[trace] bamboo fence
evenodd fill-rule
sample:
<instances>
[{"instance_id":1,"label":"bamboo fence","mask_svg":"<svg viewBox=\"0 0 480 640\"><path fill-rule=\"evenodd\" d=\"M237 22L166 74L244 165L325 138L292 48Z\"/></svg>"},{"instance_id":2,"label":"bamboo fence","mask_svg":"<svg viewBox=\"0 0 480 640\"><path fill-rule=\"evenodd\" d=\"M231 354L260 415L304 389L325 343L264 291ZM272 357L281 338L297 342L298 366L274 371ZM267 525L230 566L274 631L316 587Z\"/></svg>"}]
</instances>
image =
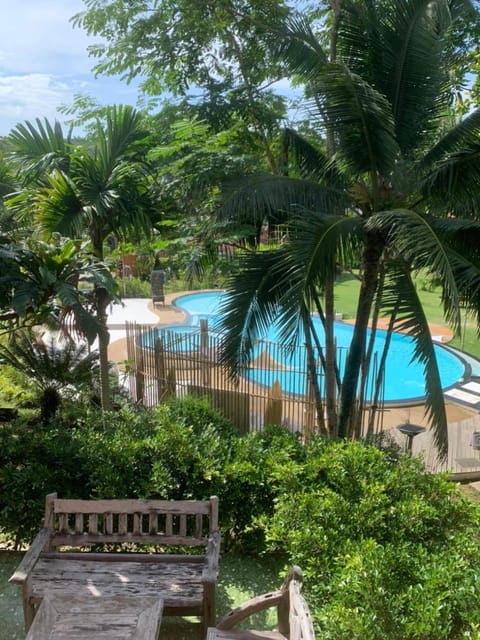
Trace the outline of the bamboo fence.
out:
<instances>
[{"instance_id":1,"label":"bamboo fence","mask_svg":"<svg viewBox=\"0 0 480 640\"><path fill-rule=\"evenodd\" d=\"M259 340L255 346L252 361L234 379L218 359L223 336L208 329L207 321L201 320L200 327L181 325L175 328L150 327L133 323L126 324L129 371L128 381L130 394L138 402L146 406L155 406L172 396L196 395L208 398L213 406L220 410L241 432L258 431L268 424L282 424L294 432L300 432L306 437L318 428L314 394L308 381L306 349L302 346L290 350L279 344ZM381 406L372 433L379 433L382 429L382 410ZM346 356L346 349L338 349L339 364ZM321 375L319 379L320 392L323 397L324 381ZM368 411L365 411L365 424L368 420ZM367 428L366 423L363 428L364 434Z\"/></svg>"}]
</instances>

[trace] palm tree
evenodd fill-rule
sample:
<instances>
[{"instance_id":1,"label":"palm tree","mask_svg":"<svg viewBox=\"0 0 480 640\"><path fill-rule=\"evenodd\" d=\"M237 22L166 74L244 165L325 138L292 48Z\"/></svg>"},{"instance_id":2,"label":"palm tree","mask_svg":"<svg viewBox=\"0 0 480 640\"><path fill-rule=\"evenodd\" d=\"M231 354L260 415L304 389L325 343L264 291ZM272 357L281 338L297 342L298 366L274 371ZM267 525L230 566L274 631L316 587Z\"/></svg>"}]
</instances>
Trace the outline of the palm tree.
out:
<instances>
[{"instance_id":1,"label":"palm tree","mask_svg":"<svg viewBox=\"0 0 480 640\"><path fill-rule=\"evenodd\" d=\"M123 235L133 239L150 232L155 199L153 186L145 159L145 135L141 114L128 106L118 106L107 110L105 123L97 121L93 148L66 143L60 127L47 124L36 129L30 124L17 127L10 137L16 150L15 156L30 178L26 189L10 201L11 206L24 213L32 213L45 230L73 238L80 238L86 232L90 240L94 260L100 262L104 259L104 242L110 234ZM100 368L102 407L106 409L110 406L108 352L108 334L105 330L99 336ZM109 291L103 287L95 287L97 318L106 328L106 310L111 299Z\"/></svg>"},{"instance_id":2,"label":"palm tree","mask_svg":"<svg viewBox=\"0 0 480 640\"><path fill-rule=\"evenodd\" d=\"M227 333L222 358L235 370L247 361L256 335L278 315L284 341L290 344L300 339L315 346L316 337L309 326L309 311L316 309L325 322L327 337L334 317L330 296L322 305L321 294L340 266L358 264L360 284L355 327L341 380L332 358L333 344L331 339L320 353L323 367L327 370L330 394L335 393L336 380L340 379L338 404L327 397L330 408L326 431L344 437L358 435L364 408L362 392L369 365L368 324L380 313L387 315L415 339L415 357L424 364L426 392L426 414L434 430L438 451L443 457L447 450L446 415L438 368L427 321L413 281L419 270L436 278L441 284L445 318L460 331L460 299L464 299L479 319L480 263L480 224L475 220L480 170L480 109L457 122L452 118L447 37L457 18L466 19L471 3L442 0L359 0L336 3L335 60L327 54L305 19L291 19L287 32L278 37L280 54L294 75L306 83L313 123L328 136L328 152L291 130L285 133L286 168L291 175L250 177L246 185L229 192L223 208L231 218L254 214L264 216L288 215L291 220L288 243L275 252L245 256L242 273L232 281L224 325Z\"/></svg>"},{"instance_id":3,"label":"palm tree","mask_svg":"<svg viewBox=\"0 0 480 640\"><path fill-rule=\"evenodd\" d=\"M47 344L32 331L28 330L23 332L16 333L9 346L0 345L0 361L9 365L21 372L37 387L40 395L41 418L43 422L49 422L56 416L66 390L69 388L77 393L84 388L92 390L93 386L93 377L98 364L98 351L89 351L87 343L76 343L68 338L62 344L52 339Z\"/></svg>"}]
</instances>

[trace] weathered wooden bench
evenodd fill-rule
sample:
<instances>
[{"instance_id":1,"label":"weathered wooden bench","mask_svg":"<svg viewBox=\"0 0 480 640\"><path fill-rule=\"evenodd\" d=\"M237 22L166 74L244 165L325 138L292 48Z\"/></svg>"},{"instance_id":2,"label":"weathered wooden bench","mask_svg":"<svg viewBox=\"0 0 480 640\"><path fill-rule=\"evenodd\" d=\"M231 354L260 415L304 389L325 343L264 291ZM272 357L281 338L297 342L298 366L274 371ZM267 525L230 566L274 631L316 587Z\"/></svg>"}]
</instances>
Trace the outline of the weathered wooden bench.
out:
<instances>
[{"instance_id":1,"label":"weathered wooden bench","mask_svg":"<svg viewBox=\"0 0 480 640\"><path fill-rule=\"evenodd\" d=\"M28 631L39 605L46 594L53 600L56 595L89 598L114 598L121 597L158 598L163 600L163 615L190 615L203 617L204 630L215 622L215 591L218 573L220 538L218 530L218 501L215 496L205 501L188 500L180 501L126 499L122 500L93 500L59 499L55 493L46 497L44 526L36 537L9 582L22 585L25 626ZM112 551L113 545L122 545L121 552ZM125 546L135 548L125 550Z\"/></svg>"},{"instance_id":2,"label":"weathered wooden bench","mask_svg":"<svg viewBox=\"0 0 480 640\"><path fill-rule=\"evenodd\" d=\"M207 640L257 640L261 639L276 640L315 640L315 636L308 606L300 591L302 578L302 570L297 566L293 566L285 580L280 590L264 594L251 599L229 613L214 627L210 627L207 632ZM254 614L276 606L277 611L278 631L241 630L233 628Z\"/></svg>"}]
</instances>

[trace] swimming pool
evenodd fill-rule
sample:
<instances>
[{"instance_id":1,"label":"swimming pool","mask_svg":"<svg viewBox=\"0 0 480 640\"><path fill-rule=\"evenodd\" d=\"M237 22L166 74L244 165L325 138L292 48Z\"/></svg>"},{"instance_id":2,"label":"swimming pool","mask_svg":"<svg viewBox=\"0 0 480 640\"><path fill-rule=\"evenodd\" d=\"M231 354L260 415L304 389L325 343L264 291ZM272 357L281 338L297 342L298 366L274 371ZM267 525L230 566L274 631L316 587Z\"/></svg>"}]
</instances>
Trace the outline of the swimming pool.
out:
<instances>
[{"instance_id":1,"label":"swimming pool","mask_svg":"<svg viewBox=\"0 0 480 640\"><path fill-rule=\"evenodd\" d=\"M306 393L305 348L299 348L292 351L279 347L278 331L273 325L266 335L255 344L252 359L258 363L244 374L254 382L269 386L277 379L280 383L283 391L287 393ZM385 377L383 397L385 402L400 402L417 400L425 396L424 374L423 365L413 359L414 343L410 337L399 333L393 333L391 340L385 370ZM208 320L208 328L214 332L218 326L221 306L227 295L221 291L204 291L179 296L173 303L187 314L187 320L184 325L171 325L160 330L167 335L175 337L176 341L181 341L183 337L189 348L200 348L201 343L200 328L200 320ZM434 345L439 368L442 386L445 389L460 381L465 373L465 363L455 354L439 345ZM353 328L350 324L335 321L335 334L338 352L345 355L351 340ZM387 331L377 330L374 350L380 356L382 352ZM321 341L323 336L323 330L320 320L314 316L314 324ZM341 374L345 358L339 358L339 366ZM272 360L276 363L274 367L267 366Z\"/></svg>"}]
</instances>

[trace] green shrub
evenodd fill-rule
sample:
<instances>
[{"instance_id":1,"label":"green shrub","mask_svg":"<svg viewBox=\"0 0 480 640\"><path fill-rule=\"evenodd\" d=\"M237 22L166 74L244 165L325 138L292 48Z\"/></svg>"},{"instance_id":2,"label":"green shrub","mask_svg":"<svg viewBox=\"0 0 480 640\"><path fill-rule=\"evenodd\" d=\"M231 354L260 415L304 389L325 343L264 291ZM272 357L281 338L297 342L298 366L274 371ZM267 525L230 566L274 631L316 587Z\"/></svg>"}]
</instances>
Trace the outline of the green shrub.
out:
<instances>
[{"instance_id":1,"label":"green shrub","mask_svg":"<svg viewBox=\"0 0 480 640\"><path fill-rule=\"evenodd\" d=\"M321 637L334 640L362 638L417 639L461 638L470 628L470 624L480 624L480 605L474 594L478 595L480 562L477 554L479 509L462 499L456 487L442 476L426 474L419 459L403 455L398 461L384 451L359 443L340 443L317 440L308 447L305 464L298 467L294 480L288 479L267 530L271 547L288 553L291 562L298 563L305 570L307 592Z\"/></svg>"},{"instance_id":2,"label":"green shrub","mask_svg":"<svg viewBox=\"0 0 480 640\"><path fill-rule=\"evenodd\" d=\"M124 298L151 298L151 286L149 280L142 280L136 277L119 279L118 280L118 284L120 296Z\"/></svg>"},{"instance_id":3,"label":"green shrub","mask_svg":"<svg viewBox=\"0 0 480 640\"><path fill-rule=\"evenodd\" d=\"M45 495L54 491L65 497L88 497L88 479L85 475L85 463L76 441L75 432L63 425L60 421L50 424L48 430L38 426L33 430L18 421L12 424L0 426L0 528L18 544L30 541L42 523Z\"/></svg>"},{"instance_id":4,"label":"green shrub","mask_svg":"<svg viewBox=\"0 0 480 640\"><path fill-rule=\"evenodd\" d=\"M266 522L273 514L274 505L281 492L280 487L304 457L304 449L297 435L291 433L283 427L269 426L264 431L247 434L236 440L234 453L230 461L226 461L224 469L224 490L221 495L221 508L220 512L224 547L258 553L264 549L264 531Z\"/></svg>"}]
</instances>

